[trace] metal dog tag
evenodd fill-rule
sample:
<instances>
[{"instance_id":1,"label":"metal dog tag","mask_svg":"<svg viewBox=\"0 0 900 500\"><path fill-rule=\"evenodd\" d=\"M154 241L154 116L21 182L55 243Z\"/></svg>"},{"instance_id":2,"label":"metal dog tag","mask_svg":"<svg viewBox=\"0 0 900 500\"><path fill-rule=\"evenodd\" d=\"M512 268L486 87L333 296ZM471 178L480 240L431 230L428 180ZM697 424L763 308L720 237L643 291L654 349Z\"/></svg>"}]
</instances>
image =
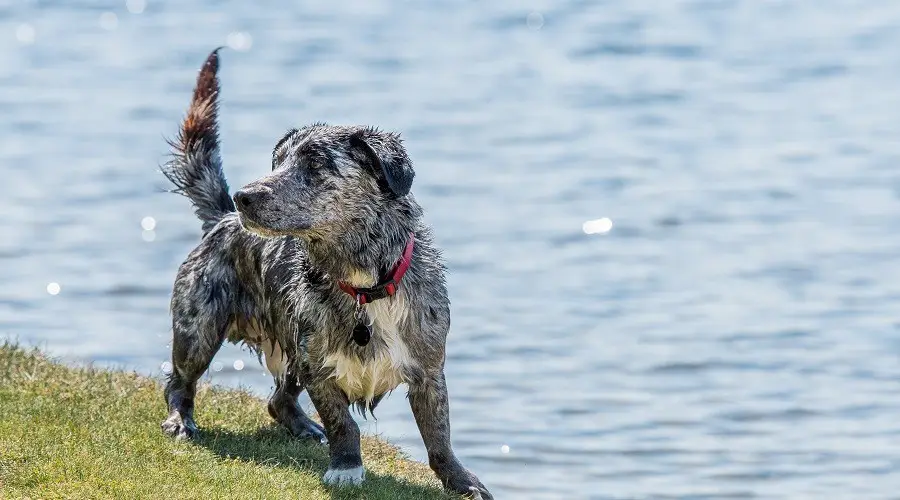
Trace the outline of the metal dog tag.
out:
<instances>
[{"instance_id":1,"label":"metal dog tag","mask_svg":"<svg viewBox=\"0 0 900 500\"><path fill-rule=\"evenodd\" d=\"M352 335L353 340L356 344L360 346L364 346L368 344L371 338L371 328L363 322L359 322L353 330Z\"/></svg>"},{"instance_id":2,"label":"metal dog tag","mask_svg":"<svg viewBox=\"0 0 900 500\"><path fill-rule=\"evenodd\" d=\"M368 321L368 317L360 299L360 297L357 297L357 303L355 317L358 323L354 328L351 335L352 340L359 346L366 346L369 342L371 338L371 322Z\"/></svg>"}]
</instances>

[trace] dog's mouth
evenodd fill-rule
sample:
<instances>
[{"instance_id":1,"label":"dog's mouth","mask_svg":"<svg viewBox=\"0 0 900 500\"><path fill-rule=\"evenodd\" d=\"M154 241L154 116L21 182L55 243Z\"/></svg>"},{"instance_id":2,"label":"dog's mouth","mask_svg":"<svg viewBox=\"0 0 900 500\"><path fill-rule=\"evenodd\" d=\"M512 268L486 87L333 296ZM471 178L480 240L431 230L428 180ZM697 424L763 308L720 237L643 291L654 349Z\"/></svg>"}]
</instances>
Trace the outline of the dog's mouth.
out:
<instances>
[{"instance_id":1,"label":"dog's mouth","mask_svg":"<svg viewBox=\"0 0 900 500\"><path fill-rule=\"evenodd\" d=\"M290 236L303 237L312 230L312 224L294 225L288 228L276 228L266 224L261 223L245 213L238 211L240 221L244 229L259 236L269 238L285 236Z\"/></svg>"},{"instance_id":2,"label":"dog's mouth","mask_svg":"<svg viewBox=\"0 0 900 500\"><path fill-rule=\"evenodd\" d=\"M267 238L282 236L279 232L275 231L270 228L263 225L252 219L242 212L238 212L241 225L248 231L262 237L269 237Z\"/></svg>"}]
</instances>

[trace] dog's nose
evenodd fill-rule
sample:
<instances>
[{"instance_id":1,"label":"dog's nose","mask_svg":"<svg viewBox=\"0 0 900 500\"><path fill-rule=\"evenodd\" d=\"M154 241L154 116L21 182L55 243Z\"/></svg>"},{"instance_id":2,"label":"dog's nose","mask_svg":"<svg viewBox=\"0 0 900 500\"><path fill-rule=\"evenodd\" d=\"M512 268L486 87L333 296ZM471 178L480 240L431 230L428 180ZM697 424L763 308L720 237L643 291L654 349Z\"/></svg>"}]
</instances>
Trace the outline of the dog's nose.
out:
<instances>
[{"instance_id":1,"label":"dog's nose","mask_svg":"<svg viewBox=\"0 0 900 500\"><path fill-rule=\"evenodd\" d=\"M235 194L233 198L238 209L243 210L249 209L253 204L254 200L258 198L258 193L249 193L243 190L238 190Z\"/></svg>"}]
</instances>

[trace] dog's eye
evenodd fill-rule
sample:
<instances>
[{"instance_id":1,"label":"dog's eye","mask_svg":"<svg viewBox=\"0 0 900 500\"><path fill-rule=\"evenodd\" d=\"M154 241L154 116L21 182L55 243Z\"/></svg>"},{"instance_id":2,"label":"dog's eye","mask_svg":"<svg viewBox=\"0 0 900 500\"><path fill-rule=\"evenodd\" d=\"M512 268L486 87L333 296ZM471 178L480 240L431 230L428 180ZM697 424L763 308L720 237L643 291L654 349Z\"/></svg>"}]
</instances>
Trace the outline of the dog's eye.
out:
<instances>
[{"instance_id":1,"label":"dog's eye","mask_svg":"<svg viewBox=\"0 0 900 500\"><path fill-rule=\"evenodd\" d=\"M322 159L314 157L307 157L302 160L302 165L307 169L312 170L316 170L320 169L324 166L324 162Z\"/></svg>"}]
</instances>

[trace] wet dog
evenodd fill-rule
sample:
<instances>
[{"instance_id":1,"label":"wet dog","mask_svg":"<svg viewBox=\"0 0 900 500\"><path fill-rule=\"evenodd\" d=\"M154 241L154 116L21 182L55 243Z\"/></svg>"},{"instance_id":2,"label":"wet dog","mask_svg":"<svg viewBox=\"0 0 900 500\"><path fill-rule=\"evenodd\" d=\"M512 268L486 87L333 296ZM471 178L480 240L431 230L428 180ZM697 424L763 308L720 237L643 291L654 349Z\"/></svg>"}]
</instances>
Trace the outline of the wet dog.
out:
<instances>
[{"instance_id":1,"label":"wet dog","mask_svg":"<svg viewBox=\"0 0 900 500\"><path fill-rule=\"evenodd\" d=\"M192 438L199 432L193 416L196 383L224 341L243 342L258 350L275 377L276 389L267 406L272 417L296 436L329 443L331 463L323 479L327 484L362 483L365 474L360 452L360 432L349 411L352 404L363 412L373 410L383 396L404 382L409 388L408 398L428 454L430 466L448 490L478 498L493 498L481 482L459 462L451 448L448 395L443 368L450 315L442 258L433 243L431 230L421 220L422 210L410 192L415 172L399 137L370 127L314 124L289 131L273 148L271 172L229 196L220 158L218 132L218 51L212 52L201 69L191 103L163 173L192 202L203 229L203 238L177 272L171 304L173 335L171 372L165 392L169 415L162 425L164 433L179 438ZM296 400L306 389L325 428L306 415Z\"/></svg>"}]
</instances>

